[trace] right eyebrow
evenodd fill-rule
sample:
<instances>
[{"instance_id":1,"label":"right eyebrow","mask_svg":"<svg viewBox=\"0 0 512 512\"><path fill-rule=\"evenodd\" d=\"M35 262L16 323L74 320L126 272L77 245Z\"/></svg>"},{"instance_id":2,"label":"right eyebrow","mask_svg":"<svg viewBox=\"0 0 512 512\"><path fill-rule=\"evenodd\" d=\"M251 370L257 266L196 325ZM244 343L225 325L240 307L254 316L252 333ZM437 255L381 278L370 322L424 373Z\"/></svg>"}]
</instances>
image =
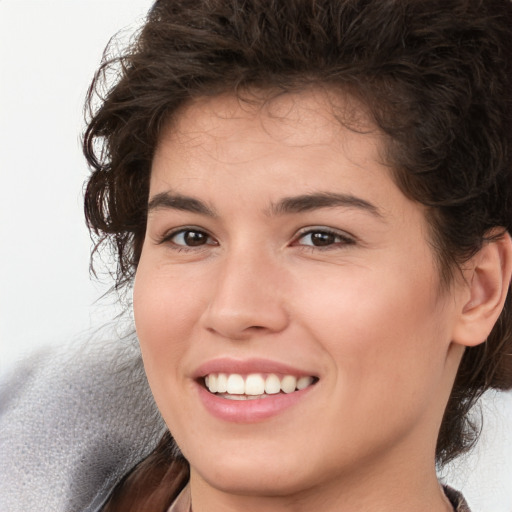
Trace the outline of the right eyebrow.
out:
<instances>
[{"instance_id":1,"label":"right eyebrow","mask_svg":"<svg viewBox=\"0 0 512 512\"><path fill-rule=\"evenodd\" d=\"M216 217L216 213L203 202L195 198L179 194L175 194L168 192L163 192L157 194L151 198L148 204L148 213L160 209L173 209L205 215L211 217Z\"/></svg>"},{"instance_id":2,"label":"right eyebrow","mask_svg":"<svg viewBox=\"0 0 512 512\"><path fill-rule=\"evenodd\" d=\"M373 204L359 197L349 194L344 194L329 192L320 192L283 198L278 203L271 206L270 214L277 214L301 213L323 208L337 207L354 208L367 212L377 217L382 218L383 216L379 209Z\"/></svg>"}]
</instances>

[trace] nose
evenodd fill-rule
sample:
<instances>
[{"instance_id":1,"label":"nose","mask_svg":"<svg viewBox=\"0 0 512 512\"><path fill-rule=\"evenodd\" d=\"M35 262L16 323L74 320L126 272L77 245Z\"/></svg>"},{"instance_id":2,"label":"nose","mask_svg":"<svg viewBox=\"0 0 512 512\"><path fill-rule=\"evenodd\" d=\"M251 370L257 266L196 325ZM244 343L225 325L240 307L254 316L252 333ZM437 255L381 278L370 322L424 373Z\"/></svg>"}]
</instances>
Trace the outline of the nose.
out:
<instances>
[{"instance_id":1,"label":"nose","mask_svg":"<svg viewBox=\"0 0 512 512\"><path fill-rule=\"evenodd\" d=\"M237 340L247 339L256 334L277 333L286 328L289 320L289 316L285 307L282 288L283 274L271 260L253 252L249 254L234 254L225 258L217 269L212 295L203 315L202 322L206 329L228 339Z\"/></svg>"}]
</instances>

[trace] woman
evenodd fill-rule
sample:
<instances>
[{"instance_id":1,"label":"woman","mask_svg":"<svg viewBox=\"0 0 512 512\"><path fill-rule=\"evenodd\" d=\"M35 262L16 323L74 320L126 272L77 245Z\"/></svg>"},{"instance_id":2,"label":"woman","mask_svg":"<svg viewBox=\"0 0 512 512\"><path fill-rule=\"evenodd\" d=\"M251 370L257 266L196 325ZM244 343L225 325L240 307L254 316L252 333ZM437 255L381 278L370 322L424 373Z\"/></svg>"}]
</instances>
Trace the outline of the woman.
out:
<instances>
[{"instance_id":1,"label":"woman","mask_svg":"<svg viewBox=\"0 0 512 512\"><path fill-rule=\"evenodd\" d=\"M89 224L102 239L112 239L118 252L120 287L133 282L133 308L146 371L156 403L185 460L161 456L173 441L166 438L155 455L140 466L119 486L105 510L127 510L128 503L164 511L189 480L173 510L233 510L452 510L466 510L461 497L439 487L434 468L458 455L472 441L466 415L475 398L488 387L510 388L510 304L505 305L512 265L510 226L512 5L508 2L378 2L157 2L131 52L121 59L121 75L93 116L85 137L86 154L93 169L85 198ZM154 491L147 484L147 475L155 475ZM96 81L112 67L106 61Z\"/></svg>"},{"instance_id":2,"label":"woman","mask_svg":"<svg viewBox=\"0 0 512 512\"><path fill-rule=\"evenodd\" d=\"M402 510L427 511L469 510L461 495L438 484L435 470L467 449L474 438L467 411L484 390L512 388L509 285L512 271L511 225L512 5L507 1L279 1L157 1L133 47L124 57L104 63L90 92L91 106L103 77L115 68L120 75L93 112L83 145L93 171L86 190L86 217L100 244L110 239L118 253L118 288L132 286L135 322L149 384L170 434L119 483L102 510L214 511L219 510Z\"/></svg>"}]
</instances>

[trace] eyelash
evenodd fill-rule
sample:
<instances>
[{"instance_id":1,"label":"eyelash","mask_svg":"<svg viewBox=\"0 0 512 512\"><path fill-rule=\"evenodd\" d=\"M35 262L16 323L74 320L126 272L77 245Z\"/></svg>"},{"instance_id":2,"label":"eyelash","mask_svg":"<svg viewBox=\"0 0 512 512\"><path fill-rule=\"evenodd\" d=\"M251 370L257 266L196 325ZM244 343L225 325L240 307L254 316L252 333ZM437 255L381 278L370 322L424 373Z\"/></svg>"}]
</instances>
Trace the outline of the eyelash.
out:
<instances>
[{"instance_id":1,"label":"eyelash","mask_svg":"<svg viewBox=\"0 0 512 512\"><path fill-rule=\"evenodd\" d=\"M298 234L292 245L297 245L306 250L331 250L335 248L339 248L341 246L353 245L357 242L353 237L343 232L341 232L324 227L306 228ZM313 234L319 234L324 236L326 235L337 240L325 245L314 245L313 243L307 244L297 244L298 241L307 236L315 235Z\"/></svg>"},{"instance_id":2,"label":"eyelash","mask_svg":"<svg viewBox=\"0 0 512 512\"><path fill-rule=\"evenodd\" d=\"M172 231L167 233L160 238L157 242L159 245L169 243L173 250L180 252L197 251L202 249L206 246L217 245L219 244L217 242L213 243L208 243L208 239L213 239L207 232L200 228L191 226L189 227L183 227ZM196 246L191 245L179 244L173 241L176 236L182 234L188 233L194 233L202 235L206 237L207 242Z\"/></svg>"},{"instance_id":3,"label":"eyelash","mask_svg":"<svg viewBox=\"0 0 512 512\"><path fill-rule=\"evenodd\" d=\"M354 238L347 234L324 227L308 227L299 232L292 242L291 246L297 246L304 250L309 250L324 251L333 249L342 246L353 245L357 242ZM206 246L214 246L219 245L217 241L208 243L208 240L215 240L207 232L200 228L191 226L177 229L167 233L157 241L158 244L170 243L173 250L186 252L191 251L197 251L202 249ZM195 233L206 237L206 242L195 245L178 244L172 239L179 235L184 235L188 232ZM323 236L331 237L335 240L324 245L315 245L314 243L304 244L297 243L307 236L311 236L316 234Z\"/></svg>"}]
</instances>

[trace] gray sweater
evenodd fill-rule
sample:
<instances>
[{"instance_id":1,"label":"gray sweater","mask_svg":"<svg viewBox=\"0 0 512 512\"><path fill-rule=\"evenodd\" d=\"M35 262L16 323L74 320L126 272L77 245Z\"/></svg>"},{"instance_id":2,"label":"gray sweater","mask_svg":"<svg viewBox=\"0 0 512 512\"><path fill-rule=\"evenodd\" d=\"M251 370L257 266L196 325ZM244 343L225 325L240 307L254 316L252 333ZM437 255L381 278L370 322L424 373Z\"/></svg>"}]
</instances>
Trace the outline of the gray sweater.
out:
<instances>
[{"instance_id":1,"label":"gray sweater","mask_svg":"<svg viewBox=\"0 0 512 512\"><path fill-rule=\"evenodd\" d=\"M115 485L124 474L153 449L165 430L164 424L157 410L147 384L135 335L120 340L80 343L64 350L55 348L41 351L22 363L2 379L0 386L0 510L7 512L47 511L64 512L94 512L99 510Z\"/></svg>"}]
</instances>

